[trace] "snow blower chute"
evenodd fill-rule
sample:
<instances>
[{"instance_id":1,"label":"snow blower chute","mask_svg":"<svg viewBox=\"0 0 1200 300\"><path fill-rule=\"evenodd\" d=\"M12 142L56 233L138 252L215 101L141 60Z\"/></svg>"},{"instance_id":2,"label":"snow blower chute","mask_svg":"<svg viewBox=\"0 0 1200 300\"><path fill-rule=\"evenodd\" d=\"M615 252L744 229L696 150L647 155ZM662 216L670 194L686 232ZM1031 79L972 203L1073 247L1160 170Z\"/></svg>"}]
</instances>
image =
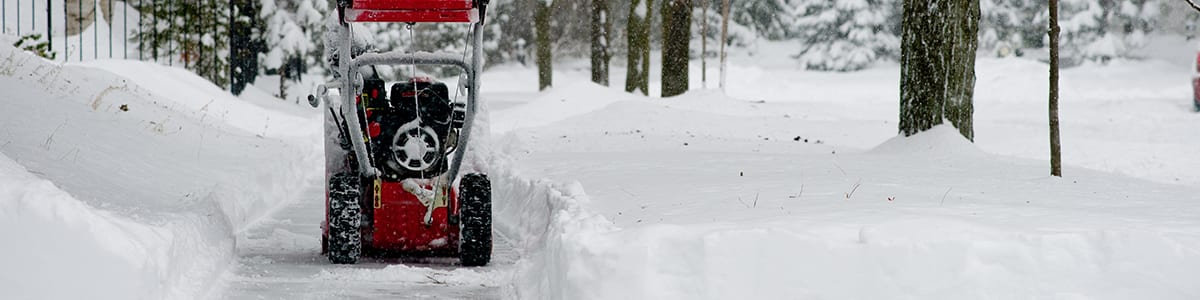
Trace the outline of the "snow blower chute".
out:
<instances>
[{"instance_id":1,"label":"snow blower chute","mask_svg":"<svg viewBox=\"0 0 1200 300\"><path fill-rule=\"evenodd\" d=\"M491 185L486 175L480 173L460 174L477 107L482 65L482 25L488 0L337 0L337 22L329 22L325 38L326 58L334 79L318 88L318 95L308 97L314 108L325 102L326 196L326 219L323 223L322 251L334 264L353 264L363 255L457 256L464 266L482 266L490 262L492 247L491 209ZM389 22L407 23L411 31L413 23L464 23L469 25L469 61L466 54L393 51L389 52L374 51L354 38L352 23ZM378 65L413 66L423 65L454 66L463 71L452 98L446 84L415 75L385 88L386 83L377 71ZM459 91L466 96L466 103L456 102Z\"/></svg>"}]
</instances>

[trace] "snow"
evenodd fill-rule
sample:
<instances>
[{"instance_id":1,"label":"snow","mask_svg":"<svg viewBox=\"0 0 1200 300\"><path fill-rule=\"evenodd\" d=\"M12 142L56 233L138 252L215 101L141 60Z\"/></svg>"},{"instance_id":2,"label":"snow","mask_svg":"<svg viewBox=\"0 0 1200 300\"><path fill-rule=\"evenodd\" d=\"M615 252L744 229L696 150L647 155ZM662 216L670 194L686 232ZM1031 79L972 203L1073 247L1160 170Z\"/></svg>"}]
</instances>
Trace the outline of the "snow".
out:
<instances>
[{"instance_id":1,"label":"snow","mask_svg":"<svg viewBox=\"0 0 1200 300\"><path fill-rule=\"evenodd\" d=\"M462 268L452 265L453 259L425 258L398 259L392 258L363 258L355 265L332 266L320 252L320 223L324 218L324 193L321 185L322 179L318 178L309 184L309 188L299 199L288 204L237 236L237 258L233 268L221 277L219 292L214 298L231 299L417 299L444 298L475 299L502 299L502 289L510 280L515 253L502 237L496 238L492 263L488 267Z\"/></svg>"},{"instance_id":2,"label":"snow","mask_svg":"<svg viewBox=\"0 0 1200 300\"><path fill-rule=\"evenodd\" d=\"M0 261L9 272L0 273L6 296L18 299L46 298L51 299L64 299L87 295L129 299L147 296L146 291L156 289L145 284L157 281L154 264L162 263L156 259L147 260L146 257L160 258L163 253L149 248L145 244L160 240L166 232L88 206L44 179L39 178L7 157L0 154L0 211L0 236L4 236L9 249ZM55 282L73 284L70 290L54 287ZM71 249L91 249L85 252ZM80 265L91 266L86 268L75 268ZM12 251L18 246L24 249Z\"/></svg>"},{"instance_id":3,"label":"snow","mask_svg":"<svg viewBox=\"0 0 1200 300\"><path fill-rule=\"evenodd\" d=\"M648 7L640 5L634 9L635 14L639 17L643 19L646 17Z\"/></svg>"},{"instance_id":4,"label":"snow","mask_svg":"<svg viewBox=\"0 0 1200 300\"><path fill-rule=\"evenodd\" d=\"M897 66L883 66L847 75L791 70L762 57L732 56L729 95L699 89L671 99L646 98L587 83L585 70L555 74L557 87L539 94L529 89L527 100L492 111L495 155L491 163L497 197L510 200L496 205L500 231L525 251L514 276L513 293L519 299L933 298L940 299L982 298L1193 299L1200 291L1191 281L1200 266L1199 179L1194 171L1200 119L1189 107L1191 64L1184 58L1146 53L1152 59L1077 67L1063 71L1064 179L1048 176L1044 63L1022 59L979 59L974 144L946 125L909 138L895 136ZM489 86L520 86L519 79L533 76L532 70L491 70L496 79Z\"/></svg>"},{"instance_id":5,"label":"snow","mask_svg":"<svg viewBox=\"0 0 1200 300\"><path fill-rule=\"evenodd\" d=\"M1200 164L1200 116L1191 111L1190 95L1195 53L1182 38L1147 36L1143 58L1063 69L1062 110L1065 178L1048 177L1044 63L1022 58L979 58L974 144L945 125L909 138L896 135L898 65L881 62L854 73L811 72L794 63L795 42L762 42L731 54L728 93L699 89L671 98L642 96L590 83L584 62L561 61L554 88L537 93L535 70L506 64L485 71L481 126L492 133L473 140L469 168L488 171L494 190L496 255L490 267L462 268L440 259L368 259L354 266L330 266L318 252L323 205L319 110L303 108L253 87L238 99L181 69L147 63L105 60L62 65L0 45L0 86L7 92L0 115L0 237L10 246L0 249L0 298L192 299L197 298L507 298L511 299L972 298L1198 299L1200 288L1192 283L1200 268L1200 175L1193 169ZM622 64L614 62L613 83L623 82ZM656 60L650 78L658 81Z\"/></svg>"},{"instance_id":6,"label":"snow","mask_svg":"<svg viewBox=\"0 0 1200 300\"><path fill-rule=\"evenodd\" d=\"M4 196L0 197L4 226L0 234L9 246L0 251L0 264L13 267L0 272L0 288L16 298L189 299L208 294L233 258L234 235L304 190L295 188L295 183L322 176L311 167L320 165L316 113L273 109L261 99L238 99L182 69L129 61L104 61L61 65L0 44L0 82L7 94L0 116L0 149Z\"/></svg>"}]
</instances>

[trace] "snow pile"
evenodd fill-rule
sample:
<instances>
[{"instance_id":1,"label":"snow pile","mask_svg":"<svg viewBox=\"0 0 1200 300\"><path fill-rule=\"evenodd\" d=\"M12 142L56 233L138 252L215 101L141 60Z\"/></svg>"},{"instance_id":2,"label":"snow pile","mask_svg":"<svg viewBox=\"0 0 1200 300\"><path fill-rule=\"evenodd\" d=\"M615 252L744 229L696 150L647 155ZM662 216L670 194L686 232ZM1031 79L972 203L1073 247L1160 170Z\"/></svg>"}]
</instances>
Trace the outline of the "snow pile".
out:
<instances>
[{"instance_id":1,"label":"snow pile","mask_svg":"<svg viewBox=\"0 0 1200 300\"><path fill-rule=\"evenodd\" d=\"M497 229L525 249L513 286L515 296L524 299L609 299L852 298L1113 298L1193 299L1200 296L1200 290L1189 282L1200 269L1200 207L1196 189L1068 167L1065 178L1050 178L1044 152L1025 151L1044 143L1045 133L1025 132L1045 125L1044 114L1031 114L1028 108L1045 98L1038 88L1011 89L1045 66L983 59L976 125L980 143L972 144L946 125L911 137L895 137L894 69L870 70L852 77L806 72L765 72L760 68L735 66L733 94L766 102L746 102L699 90L673 99L639 99L616 90L568 83L523 105L493 112L493 124L512 124L534 118L522 126L493 126L493 132L505 133L496 149L513 160L494 163L492 176L497 202ZM1174 152L1195 144L1174 135L1196 120L1164 104L1161 75L1116 82L1124 72L1171 69L1153 61L1133 65L1077 71L1065 85L1064 103L1073 109L1067 146L1106 140L1119 147L1078 147L1069 161L1095 167L1095 157L1106 157L1110 164L1128 164L1141 158L1121 151L1145 139ZM1112 110L1157 110L1153 119L1109 114ZM1104 96L1088 89L1097 85L1114 92L1132 85L1141 88ZM1040 157L1041 161L999 156L997 152ZM1171 129L1149 134L1131 132L1148 127ZM566 184L522 178L551 178L578 183ZM1167 162L1187 162L1189 157L1173 156Z\"/></svg>"},{"instance_id":2,"label":"snow pile","mask_svg":"<svg viewBox=\"0 0 1200 300\"><path fill-rule=\"evenodd\" d=\"M163 227L148 225L89 206L56 187L53 183L37 177L6 157L0 155L0 234L8 245L0 259L7 271L0 273L6 296L16 299L70 299L84 296L113 299L166 298L168 291L158 284L162 281L173 281L176 285L182 274L166 265L171 258L171 243L173 232ZM211 242L222 248L233 247L228 240L200 236L206 243Z\"/></svg>"},{"instance_id":3,"label":"snow pile","mask_svg":"<svg viewBox=\"0 0 1200 300\"><path fill-rule=\"evenodd\" d=\"M285 112L246 104L257 100L236 99L187 71L137 62L97 62L81 65L59 65L6 46L0 46L0 85L6 94L0 119L0 152L4 157L0 206L5 228L0 237L14 246L0 250L4 265L18 266L0 271L0 289L35 298L158 299L196 298L208 292L233 255L233 234L306 189L296 187L322 175L312 171L320 158L316 113Z\"/></svg>"},{"instance_id":4,"label":"snow pile","mask_svg":"<svg viewBox=\"0 0 1200 300\"><path fill-rule=\"evenodd\" d=\"M80 64L83 66L105 70L132 82L149 83L138 87L149 93L163 96L154 100L162 100L173 111L197 120L203 125L228 131L238 130L266 137L292 137L312 135L314 127L311 119L300 117L306 114L312 114L310 108L296 106L262 94L260 90L248 90L245 97L235 99L219 87L185 69L166 67L150 62L115 60L100 60Z\"/></svg>"},{"instance_id":5,"label":"snow pile","mask_svg":"<svg viewBox=\"0 0 1200 300\"><path fill-rule=\"evenodd\" d=\"M607 247L594 242L607 242L596 238L598 234L612 230L612 225L604 217L586 210L581 206L589 201L579 182L567 185L558 184L545 180L530 180L516 172L507 163L507 159L498 159L492 162L493 172L489 175L492 179L494 199L504 199L508 201L497 201L493 207L496 220L496 232L510 240L515 241L523 259L518 263L510 297L521 299L571 299L596 287L587 284L597 274L579 262L587 258L593 247Z\"/></svg>"},{"instance_id":6,"label":"snow pile","mask_svg":"<svg viewBox=\"0 0 1200 300\"><path fill-rule=\"evenodd\" d=\"M574 82L550 89L536 99L516 109L495 112L491 124L493 132L502 133L516 129L541 126L595 110L616 102L641 98L632 94L620 92L589 82Z\"/></svg>"},{"instance_id":7,"label":"snow pile","mask_svg":"<svg viewBox=\"0 0 1200 300\"><path fill-rule=\"evenodd\" d=\"M983 160L985 154L959 133L957 129L950 125L943 124L916 135L907 137L898 136L887 141L872 149L869 153L878 154L919 156L936 156L940 155L976 157Z\"/></svg>"}]
</instances>

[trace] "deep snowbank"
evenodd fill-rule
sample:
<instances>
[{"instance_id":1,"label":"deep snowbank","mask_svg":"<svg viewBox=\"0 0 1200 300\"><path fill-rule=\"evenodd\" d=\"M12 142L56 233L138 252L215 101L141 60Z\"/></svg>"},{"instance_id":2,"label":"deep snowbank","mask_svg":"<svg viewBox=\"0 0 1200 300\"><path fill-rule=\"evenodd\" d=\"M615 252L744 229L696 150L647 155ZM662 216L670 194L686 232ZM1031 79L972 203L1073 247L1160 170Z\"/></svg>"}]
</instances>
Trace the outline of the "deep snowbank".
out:
<instances>
[{"instance_id":1,"label":"deep snowbank","mask_svg":"<svg viewBox=\"0 0 1200 300\"><path fill-rule=\"evenodd\" d=\"M580 273L591 273L579 258L596 235L613 229L613 225L602 216L584 209L582 205L589 201L579 182L564 184L556 183L546 179L533 180L515 170L508 158L495 158L491 163L492 170L493 199L504 199L494 203L493 210L497 222L495 228L497 232L515 243L522 259L518 264L512 283L511 298L520 299L570 299L595 287L582 285L590 275L581 275Z\"/></svg>"},{"instance_id":2,"label":"deep snowbank","mask_svg":"<svg viewBox=\"0 0 1200 300\"><path fill-rule=\"evenodd\" d=\"M4 173L17 182L35 182L31 190L13 189L0 200L6 225L0 239L18 246L2 249L3 265L24 266L0 271L0 277L21 280L0 280L0 289L35 298L152 299L201 298L232 259L234 233L305 190L319 164L318 122L307 121L319 115L260 108L230 96L188 72L139 62L97 62L84 65L58 65L4 45L0 47L0 86L5 92L0 115L0 153L10 158ZM26 171L43 179L30 178Z\"/></svg>"},{"instance_id":3,"label":"deep snowbank","mask_svg":"<svg viewBox=\"0 0 1200 300\"><path fill-rule=\"evenodd\" d=\"M576 188L549 191L547 198L576 207L554 209L544 248L518 276L520 296L547 299L722 299L739 298L932 299L1070 297L1101 299L1188 299L1200 296L1200 290L1190 283L1200 265L1200 229L1194 191L1071 168L1075 182L1044 178L1042 165L985 155L961 140L952 128L930 131L916 138L891 140L868 154L842 156L840 167L824 159L794 156L710 155L675 154L677 161L649 155L663 164L640 161L637 173L604 170L559 156L546 157L599 190L606 203L578 201L587 198ZM749 172L778 172L738 181L735 174L712 180L709 175L692 176L686 181L670 180L677 169L699 170L700 161L719 170L728 165ZM614 169L634 169L638 155L604 154L575 159L587 163L597 159ZM624 220L619 231L588 210Z\"/></svg>"},{"instance_id":4,"label":"deep snowbank","mask_svg":"<svg viewBox=\"0 0 1200 300\"><path fill-rule=\"evenodd\" d=\"M1189 299L1200 297L1200 290L1190 283L1200 265L1200 208L1194 187L1155 183L1068 166L1066 180L1047 176L1046 162L997 156L1024 147L1027 136L997 135L997 127L1015 127L995 120L1023 120L1031 114L1018 104L978 112L977 125L991 142L978 146L961 138L953 128L940 127L916 136L875 139L896 132L892 123L871 121L896 104L848 99L838 95L788 103L747 103L702 90L671 99L625 99L593 86L570 85L543 94L524 105L493 113L494 123L523 125L494 127L493 132L507 132L498 148L516 161L492 170L512 170L512 174L493 175L497 196L513 203L496 203L497 217L514 223L497 225L501 232L527 244L514 284L516 297L524 299L735 299L747 298L918 299L1002 298ZM1151 89L1109 100L1112 107L1141 107L1145 99L1163 96L1161 91ZM1086 99L1076 99L1083 120L1104 115ZM1151 64L1115 68L1093 76L1157 67ZM1110 136L1126 142L1127 132L1075 137L1090 140ZM523 178L551 178L580 181L571 185ZM1098 156L1116 157L1118 150L1090 149ZM1018 63L1007 77L1028 72ZM1155 121L1144 121L1126 125L1139 128ZM882 93L872 88L847 93ZM1028 96L1009 103L1033 103ZM819 88L804 97L824 95ZM554 117L523 118L544 113ZM1146 138L1170 135L1161 131Z\"/></svg>"},{"instance_id":5,"label":"deep snowbank","mask_svg":"<svg viewBox=\"0 0 1200 300\"><path fill-rule=\"evenodd\" d=\"M143 224L85 204L55 186L51 182L38 178L6 157L0 156L0 212L0 236L4 237L6 248L0 259L6 271L0 273L0 282L4 283L5 298L18 299L69 299L83 296L116 299L166 298L168 292L158 282L180 280L178 270L187 268L164 265L171 261L171 244L176 232L164 227ZM213 246L201 245L179 245L187 247L233 247L227 239L198 236L206 243L217 243Z\"/></svg>"}]
</instances>

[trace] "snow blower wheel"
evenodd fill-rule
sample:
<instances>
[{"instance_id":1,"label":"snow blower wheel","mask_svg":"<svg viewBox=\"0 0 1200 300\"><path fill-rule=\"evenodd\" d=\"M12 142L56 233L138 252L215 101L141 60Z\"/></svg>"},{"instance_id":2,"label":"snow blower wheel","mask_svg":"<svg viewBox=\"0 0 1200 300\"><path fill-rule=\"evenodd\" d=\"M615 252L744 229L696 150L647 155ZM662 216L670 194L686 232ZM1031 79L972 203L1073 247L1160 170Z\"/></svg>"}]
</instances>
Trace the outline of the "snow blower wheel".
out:
<instances>
[{"instance_id":1,"label":"snow blower wheel","mask_svg":"<svg viewBox=\"0 0 1200 300\"><path fill-rule=\"evenodd\" d=\"M490 261L492 249L491 186L488 176L481 174L469 174L464 176L460 184L460 196L462 215L459 251L460 261L463 266L484 266Z\"/></svg>"},{"instance_id":2,"label":"snow blower wheel","mask_svg":"<svg viewBox=\"0 0 1200 300\"><path fill-rule=\"evenodd\" d=\"M361 252L361 230L359 225L361 218L361 207L360 203L361 197L359 177L353 174L339 173L333 175L330 181L328 201L328 234L326 238L326 254L331 263L338 264L353 264L357 262Z\"/></svg>"}]
</instances>

